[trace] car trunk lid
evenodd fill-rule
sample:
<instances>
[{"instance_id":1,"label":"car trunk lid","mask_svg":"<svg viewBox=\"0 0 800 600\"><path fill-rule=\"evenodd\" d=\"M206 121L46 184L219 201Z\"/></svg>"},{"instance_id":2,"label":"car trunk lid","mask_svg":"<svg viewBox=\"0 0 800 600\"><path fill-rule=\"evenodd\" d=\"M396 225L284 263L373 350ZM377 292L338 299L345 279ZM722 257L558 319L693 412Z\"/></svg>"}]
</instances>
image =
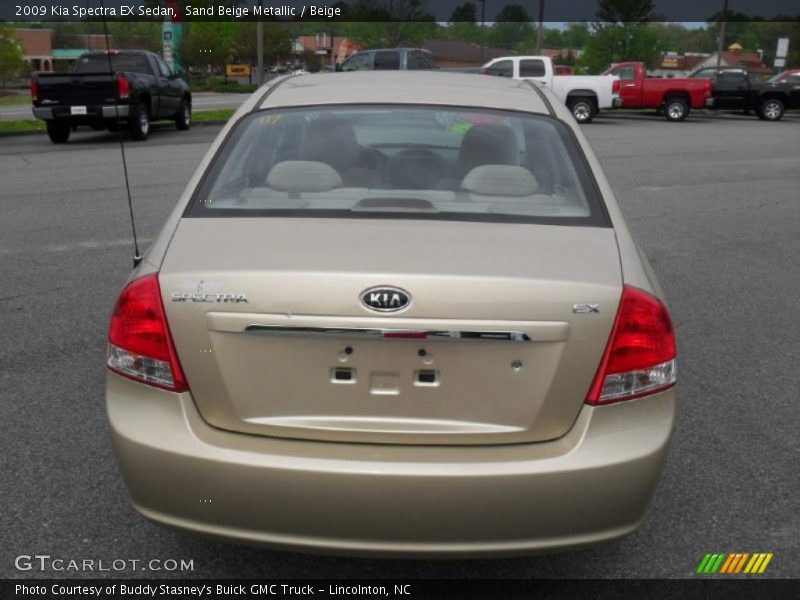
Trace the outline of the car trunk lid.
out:
<instances>
[{"instance_id":1,"label":"car trunk lid","mask_svg":"<svg viewBox=\"0 0 800 600\"><path fill-rule=\"evenodd\" d=\"M180 222L161 267L160 280L168 321L195 402L208 423L224 429L260 435L319 440L416 444L479 444L544 441L568 432L581 408L611 331L622 288L619 256L612 228L380 219L189 218ZM361 301L363 291L378 286L397 288L410 294L409 307L394 313L374 312Z\"/></svg>"}]
</instances>

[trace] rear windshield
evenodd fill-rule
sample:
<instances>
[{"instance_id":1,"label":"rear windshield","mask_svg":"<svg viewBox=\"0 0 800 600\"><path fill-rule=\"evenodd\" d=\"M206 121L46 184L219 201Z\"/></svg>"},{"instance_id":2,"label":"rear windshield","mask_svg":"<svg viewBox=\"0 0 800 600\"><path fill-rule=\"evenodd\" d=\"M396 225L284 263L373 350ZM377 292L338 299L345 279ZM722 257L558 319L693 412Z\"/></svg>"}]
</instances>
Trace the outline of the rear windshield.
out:
<instances>
[{"instance_id":1,"label":"rear windshield","mask_svg":"<svg viewBox=\"0 0 800 600\"><path fill-rule=\"evenodd\" d=\"M566 125L550 117L514 112L426 106L354 106L348 105L261 111L242 119L213 162L185 215L195 217L228 216L289 216L371 218L416 218L458 220L540 222L577 225L608 225L596 187L581 152Z\"/></svg>"},{"instance_id":2,"label":"rear windshield","mask_svg":"<svg viewBox=\"0 0 800 600\"><path fill-rule=\"evenodd\" d=\"M138 54L119 54L111 56L111 70L114 72L122 71L142 73L151 73L145 56ZM109 72L109 56L105 54L93 54L81 56L74 66L73 72L78 73L86 73Z\"/></svg>"}]
</instances>

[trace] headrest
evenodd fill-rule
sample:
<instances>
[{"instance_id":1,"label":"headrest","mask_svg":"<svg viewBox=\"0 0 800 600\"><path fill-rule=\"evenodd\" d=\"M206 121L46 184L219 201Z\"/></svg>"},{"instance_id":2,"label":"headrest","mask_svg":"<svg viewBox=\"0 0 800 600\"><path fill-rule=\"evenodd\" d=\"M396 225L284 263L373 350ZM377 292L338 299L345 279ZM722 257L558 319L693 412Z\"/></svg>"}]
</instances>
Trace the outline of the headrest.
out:
<instances>
[{"instance_id":1,"label":"headrest","mask_svg":"<svg viewBox=\"0 0 800 600\"><path fill-rule=\"evenodd\" d=\"M459 155L459 163L465 172L480 165L495 164L517 165L519 161L519 148L516 136L511 128L501 123L484 123L473 125L465 134L462 140Z\"/></svg>"},{"instance_id":2,"label":"headrest","mask_svg":"<svg viewBox=\"0 0 800 600\"><path fill-rule=\"evenodd\" d=\"M361 149L358 143L353 126L348 120L340 117L326 116L307 123L304 129L301 145L301 157L306 160L323 162L342 172L347 169L355 166L360 157Z\"/></svg>"},{"instance_id":3,"label":"headrest","mask_svg":"<svg viewBox=\"0 0 800 600\"><path fill-rule=\"evenodd\" d=\"M461 185L462 189L476 194L498 196L524 196L536 194L538 188L538 183L533 175L525 168L518 166L491 164L474 168L466 175Z\"/></svg>"},{"instance_id":4,"label":"headrest","mask_svg":"<svg viewBox=\"0 0 800 600\"><path fill-rule=\"evenodd\" d=\"M272 189L290 192L320 192L342 187L342 180L339 174L330 166L322 162L306 161L283 161L275 165L270 171L267 177L267 184Z\"/></svg>"}]
</instances>

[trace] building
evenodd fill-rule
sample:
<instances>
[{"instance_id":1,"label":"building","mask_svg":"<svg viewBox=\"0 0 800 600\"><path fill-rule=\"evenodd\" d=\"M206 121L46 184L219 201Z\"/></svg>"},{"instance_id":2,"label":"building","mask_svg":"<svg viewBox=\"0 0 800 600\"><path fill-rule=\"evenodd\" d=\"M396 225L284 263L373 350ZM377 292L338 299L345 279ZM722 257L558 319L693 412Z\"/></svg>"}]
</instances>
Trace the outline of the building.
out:
<instances>
[{"instance_id":1,"label":"building","mask_svg":"<svg viewBox=\"0 0 800 600\"><path fill-rule=\"evenodd\" d=\"M293 48L293 52L298 62L302 62L302 54L305 52L312 52L320 57L323 66L333 66L334 61L337 63L341 63L349 56L362 49L361 47L345 37L337 36L332 36L327 33L317 33L316 35L310 36L300 36L294 41Z\"/></svg>"},{"instance_id":2,"label":"building","mask_svg":"<svg viewBox=\"0 0 800 600\"><path fill-rule=\"evenodd\" d=\"M45 72L57 71L62 72L69 70L74 62L83 54L90 51L101 51L106 50L107 44L112 48L116 47L114 37L110 35L107 43L104 34L79 34L63 36L61 43L62 47L54 48L54 32L49 29L37 29L15 28L11 32L22 47L25 60L30 64L32 71Z\"/></svg>"},{"instance_id":3,"label":"building","mask_svg":"<svg viewBox=\"0 0 800 600\"><path fill-rule=\"evenodd\" d=\"M39 29L13 28L12 34L22 47L24 58L31 66L31 70L36 71L50 72L54 70L53 61L54 59L52 45L53 32L49 29Z\"/></svg>"},{"instance_id":4,"label":"building","mask_svg":"<svg viewBox=\"0 0 800 600\"><path fill-rule=\"evenodd\" d=\"M439 68L459 68L478 67L493 59L505 56L516 55L513 51L503 48L482 47L481 45L469 42L436 39L423 42L420 47L431 52Z\"/></svg>"},{"instance_id":5,"label":"building","mask_svg":"<svg viewBox=\"0 0 800 600\"><path fill-rule=\"evenodd\" d=\"M717 52L711 53L691 53L679 54L672 51L663 55L657 67L651 71L652 75L664 77L683 77L699 69L717 67ZM772 69L765 65L760 54L753 52L745 52L740 44L734 43L727 50L722 52L720 63L721 67L745 68L750 74L758 76L772 74Z\"/></svg>"}]
</instances>

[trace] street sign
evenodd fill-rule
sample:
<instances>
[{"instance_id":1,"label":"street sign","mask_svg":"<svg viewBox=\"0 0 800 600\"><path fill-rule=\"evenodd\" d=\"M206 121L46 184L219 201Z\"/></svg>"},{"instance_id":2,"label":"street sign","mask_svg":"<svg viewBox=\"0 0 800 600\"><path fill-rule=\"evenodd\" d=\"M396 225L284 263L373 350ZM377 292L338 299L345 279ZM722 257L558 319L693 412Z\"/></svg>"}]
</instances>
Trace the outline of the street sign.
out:
<instances>
[{"instance_id":1,"label":"street sign","mask_svg":"<svg viewBox=\"0 0 800 600\"><path fill-rule=\"evenodd\" d=\"M172 23L168 21L164 21L162 25L162 55L166 63L173 71L175 67L173 37Z\"/></svg>"},{"instance_id":2,"label":"street sign","mask_svg":"<svg viewBox=\"0 0 800 600\"><path fill-rule=\"evenodd\" d=\"M251 74L251 66L248 64L226 64L226 75L232 77L249 77Z\"/></svg>"},{"instance_id":3,"label":"street sign","mask_svg":"<svg viewBox=\"0 0 800 600\"><path fill-rule=\"evenodd\" d=\"M788 56L789 38L779 38L777 42L776 54L776 58L785 58Z\"/></svg>"}]
</instances>

